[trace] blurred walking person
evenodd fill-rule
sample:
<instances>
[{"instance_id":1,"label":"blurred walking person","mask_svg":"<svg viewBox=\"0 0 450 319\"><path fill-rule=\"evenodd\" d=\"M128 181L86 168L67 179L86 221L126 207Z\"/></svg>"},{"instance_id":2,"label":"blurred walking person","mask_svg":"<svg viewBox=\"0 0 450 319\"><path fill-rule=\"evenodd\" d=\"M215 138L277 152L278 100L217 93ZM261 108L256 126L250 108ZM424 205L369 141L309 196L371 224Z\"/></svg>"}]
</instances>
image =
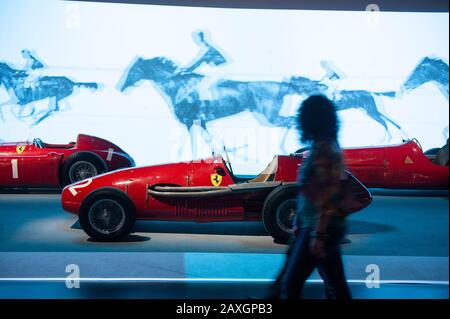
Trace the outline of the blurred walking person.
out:
<instances>
[{"instance_id":1,"label":"blurred walking person","mask_svg":"<svg viewBox=\"0 0 450 319\"><path fill-rule=\"evenodd\" d=\"M339 129L339 123L335 107L331 101L324 96L318 95L310 97L304 101L299 109L297 119L302 142L311 144L310 153L299 171L298 181L302 191L299 196L305 195L304 207L299 207L295 222L297 236L290 250L280 282L280 297L284 299L299 298L306 280L316 268L325 283L327 299L351 299L351 294L345 277L340 247L340 243L346 232L345 218L338 207L337 202L340 194L341 186L340 180L345 168L340 147L337 140Z\"/></svg>"}]
</instances>

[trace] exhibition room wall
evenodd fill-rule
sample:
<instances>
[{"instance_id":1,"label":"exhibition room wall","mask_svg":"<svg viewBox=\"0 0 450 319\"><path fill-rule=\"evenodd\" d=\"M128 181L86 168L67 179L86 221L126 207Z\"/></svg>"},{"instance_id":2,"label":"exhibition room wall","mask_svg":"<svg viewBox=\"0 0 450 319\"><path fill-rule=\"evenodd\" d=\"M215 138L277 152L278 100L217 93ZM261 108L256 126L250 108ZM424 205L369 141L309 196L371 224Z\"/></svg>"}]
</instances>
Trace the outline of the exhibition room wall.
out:
<instances>
[{"instance_id":1,"label":"exhibition room wall","mask_svg":"<svg viewBox=\"0 0 450 319\"><path fill-rule=\"evenodd\" d=\"M50 0L2 0L0 4L0 67L0 78L31 89L27 100L20 102L12 87L0 86L0 139L4 141L21 141L38 137L50 143L63 143L75 140L78 133L90 134L107 139L117 144L134 157L138 166L204 157L226 148L237 173L254 174L261 170L275 154L290 153L301 147L295 127L294 117L300 103L308 94L316 92L328 95L338 105L341 124L340 143L345 147L398 144L407 138L417 138L425 149L442 146L448 137L449 116L448 91L449 13L423 12L391 12L244 9L54 1ZM44 68L34 70L25 84L20 82L21 73L10 71L24 69L26 61L21 52L25 49L44 64ZM188 68L203 57L208 48L218 53L194 70ZM132 76L134 85L121 90ZM205 43L197 35L203 31ZM62 96L57 109L54 101Z\"/></svg>"}]
</instances>

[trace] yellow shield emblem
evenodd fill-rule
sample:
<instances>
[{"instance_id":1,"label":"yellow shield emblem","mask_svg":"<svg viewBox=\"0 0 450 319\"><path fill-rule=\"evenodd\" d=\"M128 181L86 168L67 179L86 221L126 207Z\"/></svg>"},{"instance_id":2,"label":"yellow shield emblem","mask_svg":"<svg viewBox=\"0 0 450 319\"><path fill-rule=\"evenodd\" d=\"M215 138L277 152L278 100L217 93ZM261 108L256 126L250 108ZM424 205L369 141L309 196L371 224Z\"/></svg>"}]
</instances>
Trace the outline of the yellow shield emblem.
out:
<instances>
[{"instance_id":1,"label":"yellow shield emblem","mask_svg":"<svg viewBox=\"0 0 450 319\"><path fill-rule=\"evenodd\" d=\"M214 173L210 175L212 185L216 187L220 185L222 181L222 176L218 174Z\"/></svg>"},{"instance_id":2,"label":"yellow shield emblem","mask_svg":"<svg viewBox=\"0 0 450 319\"><path fill-rule=\"evenodd\" d=\"M16 147L16 151L19 155L20 154L25 150L25 146L23 145L18 146Z\"/></svg>"}]
</instances>

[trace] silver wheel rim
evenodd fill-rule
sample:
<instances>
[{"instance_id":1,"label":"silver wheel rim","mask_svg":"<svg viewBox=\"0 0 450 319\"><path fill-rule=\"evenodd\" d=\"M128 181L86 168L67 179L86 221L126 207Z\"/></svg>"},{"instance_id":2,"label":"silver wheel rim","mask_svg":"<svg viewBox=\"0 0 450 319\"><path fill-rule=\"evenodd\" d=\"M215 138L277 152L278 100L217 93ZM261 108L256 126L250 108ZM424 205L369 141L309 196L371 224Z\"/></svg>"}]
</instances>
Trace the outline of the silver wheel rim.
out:
<instances>
[{"instance_id":1,"label":"silver wheel rim","mask_svg":"<svg viewBox=\"0 0 450 319\"><path fill-rule=\"evenodd\" d=\"M116 232L122 228L125 222L125 211L121 204L114 200L110 199L103 199L94 203L90 208L88 214L88 220L91 227L101 234L108 235L112 233Z\"/></svg>"},{"instance_id":2,"label":"silver wheel rim","mask_svg":"<svg viewBox=\"0 0 450 319\"><path fill-rule=\"evenodd\" d=\"M74 183L97 175L97 170L95 166L91 163L87 161L78 161L71 166L69 172L69 178L71 183Z\"/></svg>"},{"instance_id":3,"label":"silver wheel rim","mask_svg":"<svg viewBox=\"0 0 450 319\"><path fill-rule=\"evenodd\" d=\"M278 207L276 211L276 222L279 228L285 232L290 234L294 234L293 227L293 223L296 212L297 204L297 200L292 198L281 203Z\"/></svg>"}]
</instances>

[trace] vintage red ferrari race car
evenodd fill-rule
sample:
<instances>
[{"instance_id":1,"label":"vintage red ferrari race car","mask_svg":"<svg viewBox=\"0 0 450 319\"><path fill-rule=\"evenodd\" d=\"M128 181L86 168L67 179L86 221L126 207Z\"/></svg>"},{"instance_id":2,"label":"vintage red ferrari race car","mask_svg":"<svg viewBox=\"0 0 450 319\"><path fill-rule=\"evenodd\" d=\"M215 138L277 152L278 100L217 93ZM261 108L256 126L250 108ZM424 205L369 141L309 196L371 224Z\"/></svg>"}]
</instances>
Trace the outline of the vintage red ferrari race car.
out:
<instances>
[{"instance_id":1,"label":"vintage red ferrari race car","mask_svg":"<svg viewBox=\"0 0 450 319\"><path fill-rule=\"evenodd\" d=\"M375 147L347 148L343 151L345 162L349 171L359 179L366 187L373 188L404 189L448 189L449 181L448 153L446 157L448 159L443 164L439 164L438 158L439 148L429 150L424 153L420 144L415 138L404 142L398 145ZM442 148L448 151L448 145ZM307 156L307 151L302 156Z\"/></svg>"},{"instance_id":2,"label":"vintage red ferrari race car","mask_svg":"<svg viewBox=\"0 0 450 319\"><path fill-rule=\"evenodd\" d=\"M62 194L62 203L64 210L79 215L81 227L90 236L98 240L106 241L120 239L131 232L135 220L161 220L206 222L221 221L263 220L266 229L277 241L286 242L292 234L292 221L295 214L298 200L302 200L295 182L297 170L307 155L308 151L286 156L275 156L269 165L255 178L245 180L235 176L229 162L218 156L205 160L127 169L88 179L65 187ZM411 141L395 146L347 149L343 152L349 169L362 182L373 187L399 187L410 188L430 187L435 188L448 187L448 167L435 165L422 152L418 144ZM367 191L367 202L372 199Z\"/></svg>"},{"instance_id":3,"label":"vintage red ferrari race car","mask_svg":"<svg viewBox=\"0 0 450 319\"><path fill-rule=\"evenodd\" d=\"M32 141L8 143L0 143L0 188L58 188L102 173L111 171L121 168L131 167L135 165L133 159L119 147L106 140L91 136L79 134L76 142L65 144L47 144L37 138Z\"/></svg>"}]
</instances>

